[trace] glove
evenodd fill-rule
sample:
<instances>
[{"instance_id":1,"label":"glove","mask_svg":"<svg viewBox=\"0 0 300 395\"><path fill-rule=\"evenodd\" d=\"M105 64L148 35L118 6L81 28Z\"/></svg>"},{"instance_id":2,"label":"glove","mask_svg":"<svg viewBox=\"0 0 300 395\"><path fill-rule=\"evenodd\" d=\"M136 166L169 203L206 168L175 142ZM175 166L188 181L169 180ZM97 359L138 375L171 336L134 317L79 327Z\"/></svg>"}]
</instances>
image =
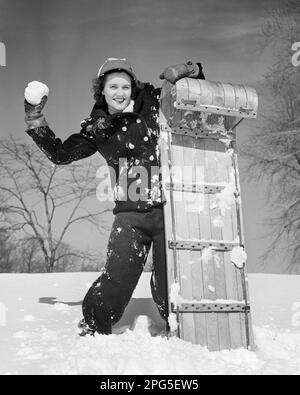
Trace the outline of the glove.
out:
<instances>
[{"instance_id":1,"label":"glove","mask_svg":"<svg viewBox=\"0 0 300 395\"><path fill-rule=\"evenodd\" d=\"M167 67L160 76L160 79L165 79L171 83L174 84L180 79L186 77L205 79L205 78L202 71L202 67L201 63L194 63L190 61L189 61L185 64L179 64Z\"/></svg>"},{"instance_id":2,"label":"glove","mask_svg":"<svg viewBox=\"0 0 300 395\"><path fill-rule=\"evenodd\" d=\"M47 101L48 97L49 90L47 86L37 81L33 81L26 87L25 92L25 99L24 103L25 109L25 121L30 129L42 126L48 125L41 111L42 111Z\"/></svg>"},{"instance_id":3,"label":"glove","mask_svg":"<svg viewBox=\"0 0 300 395\"><path fill-rule=\"evenodd\" d=\"M47 100L47 96L43 96L41 103L35 106L29 103L28 103L25 98L24 104L25 108L25 121L28 127L28 129L30 129L43 126L47 126L48 124L45 119L43 114L41 112Z\"/></svg>"}]
</instances>

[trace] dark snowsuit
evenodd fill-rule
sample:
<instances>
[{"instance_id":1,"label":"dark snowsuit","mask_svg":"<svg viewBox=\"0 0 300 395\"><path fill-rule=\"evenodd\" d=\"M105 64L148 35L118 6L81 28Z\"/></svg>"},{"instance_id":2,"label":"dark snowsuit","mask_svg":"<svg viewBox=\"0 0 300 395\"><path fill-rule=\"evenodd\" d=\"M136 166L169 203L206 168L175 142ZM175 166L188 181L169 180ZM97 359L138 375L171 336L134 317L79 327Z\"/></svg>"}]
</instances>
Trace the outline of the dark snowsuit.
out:
<instances>
[{"instance_id":1,"label":"dark snowsuit","mask_svg":"<svg viewBox=\"0 0 300 395\"><path fill-rule=\"evenodd\" d=\"M72 135L64 142L57 138L48 126L34 127L26 131L54 164L66 164L89 156L99 151L116 174L114 220L108 244L107 260L100 276L94 283L85 296L82 307L85 321L90 328L100 333L110 334L113 326L121 317L129 301L144 267L152 242L153 244L153 269L151 281L152 295L162 317L167 320L167 307L166 265L163 208L164 199L162 195L158 143L159 132L158 117L160 89L155 89L151 84L140 84L135 97L134 111L109 115L104 97L95 104L90 117L82 122L80 132Z\"/></svg>"}]
</instances>

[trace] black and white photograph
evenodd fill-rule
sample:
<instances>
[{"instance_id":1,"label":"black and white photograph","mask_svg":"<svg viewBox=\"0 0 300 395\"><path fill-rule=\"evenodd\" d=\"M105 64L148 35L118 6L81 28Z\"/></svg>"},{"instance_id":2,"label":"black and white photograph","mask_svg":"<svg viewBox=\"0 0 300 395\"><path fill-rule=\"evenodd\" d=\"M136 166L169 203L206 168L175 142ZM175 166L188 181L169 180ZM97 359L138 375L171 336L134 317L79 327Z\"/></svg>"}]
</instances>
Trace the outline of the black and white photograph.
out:
<instances>
[{"instance_id":1,"label":"black and white photograph","mask_svg":"<svg viewBox=\"0 0 300 395\"><path fill-rule=\"evenodd\" d=\"M0 375L99 376L97 390L201 390L199 375L300 375L300 0L25 0L0 0Z\"/></svg>"}]
</instances>

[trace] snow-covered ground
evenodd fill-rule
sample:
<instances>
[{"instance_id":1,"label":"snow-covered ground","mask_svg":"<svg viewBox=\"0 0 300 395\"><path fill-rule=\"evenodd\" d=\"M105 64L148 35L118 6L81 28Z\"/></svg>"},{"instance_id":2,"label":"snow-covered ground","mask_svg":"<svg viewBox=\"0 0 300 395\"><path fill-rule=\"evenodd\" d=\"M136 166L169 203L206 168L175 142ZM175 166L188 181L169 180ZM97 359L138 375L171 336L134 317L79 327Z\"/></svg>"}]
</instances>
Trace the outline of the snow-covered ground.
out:
<instances>
[{"instance_id":1,"label":"snow-covered ground","mask_svg":"<svg viewBox=\"0 0 300 395\"><path fill-rule=\"evenodd\" d=\"M77 335L76 327L81 315L81 301L92 281L97 277L97 273L58 273L54 274L0 274L0 374L198 374L300 374L300 276L260 274L249 274L249 282L254 332L257 349L254 353L243 349L233 351L211 352L204 348L175 338L168 339L156 334L164 328L151 299L148 273L144 273L122 320L114 329L114 334L109 336L99 335L81 338ZM148 329L143 314L151 316L152 324Z\"/></svg>"}]
</instances>

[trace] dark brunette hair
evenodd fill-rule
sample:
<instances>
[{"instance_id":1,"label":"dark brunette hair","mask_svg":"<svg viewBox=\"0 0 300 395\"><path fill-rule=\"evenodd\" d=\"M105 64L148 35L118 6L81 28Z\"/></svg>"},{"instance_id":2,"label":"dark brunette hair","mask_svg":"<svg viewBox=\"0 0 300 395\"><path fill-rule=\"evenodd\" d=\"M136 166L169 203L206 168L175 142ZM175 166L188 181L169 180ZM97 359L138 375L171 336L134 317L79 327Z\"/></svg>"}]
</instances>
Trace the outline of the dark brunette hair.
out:
<instances>
[{"instance_id":1,"label":"dark brunette hair","mask_svg":"<svg viewBox=\"0 0 300 395\"><path fill-rule=\"evenodd\" d=\"M108 75L112 73L117 71L115 70L111 70L104 75L98 78L93 79L92 82L92 88L93 96L96 102L100 100L101 96L103 95L102 93L105 86L107 74ZM130 77L131 81L131 90L132 88L131 97L133 99L135 99L137 91L137 84L129 74L122 70L122 72L124 72Z\"/></svg>"}]
</instances>

